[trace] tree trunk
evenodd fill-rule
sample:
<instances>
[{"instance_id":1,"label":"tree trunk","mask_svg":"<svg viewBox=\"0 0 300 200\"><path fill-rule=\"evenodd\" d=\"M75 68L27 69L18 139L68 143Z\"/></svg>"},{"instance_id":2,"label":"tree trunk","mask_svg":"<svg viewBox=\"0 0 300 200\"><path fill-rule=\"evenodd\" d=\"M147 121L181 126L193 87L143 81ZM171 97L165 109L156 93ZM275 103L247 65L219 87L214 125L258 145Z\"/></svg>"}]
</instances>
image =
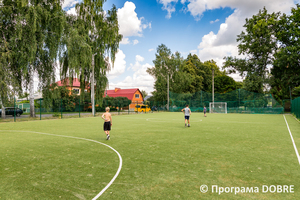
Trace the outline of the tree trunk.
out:
<instances>
[{"instance_id":1,"label":"tree trunk","mask_svg":"<svg viewBox=\"0 0 300 200\"><path fill-rule=\"evenodd\" d=\"M34 100L34 74L32 70L30 73L31 78L30 79L30 87L29 85L30 91L30 117L36 117L35 115Z\"/></svg>"},{"instance_id":2,"label":"tree trunk","mask_svg":"<svg viewBox=\"0 0 300 200\"><path fill-rule=\"evenodd\" d=\"M91 95L92 111L92 115L95 116L95 96L94 91L95 93L94 84L94 55L96 54L93 54L92 57L92 68L91 83Z\"/></svg>"},{"instance_id":3,"label":"tree trunk","mask_svg":"<svg viewBox=\"0 0 300 200\"><path fill-rule=\"evenodd\" d=\"M3 104L1 102L2 108L1 107L2 110L1 115L2 119L5 119L5 108Z\"/></svg>"}]
</instances>

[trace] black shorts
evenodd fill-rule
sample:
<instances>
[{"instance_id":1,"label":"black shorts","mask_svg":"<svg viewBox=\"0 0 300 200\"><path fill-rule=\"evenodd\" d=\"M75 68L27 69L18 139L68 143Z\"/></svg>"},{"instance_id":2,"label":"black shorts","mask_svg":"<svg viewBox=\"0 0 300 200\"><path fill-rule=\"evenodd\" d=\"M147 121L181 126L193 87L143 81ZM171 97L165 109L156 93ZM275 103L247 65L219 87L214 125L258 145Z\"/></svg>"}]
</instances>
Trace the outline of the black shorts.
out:
<instances>
[{"instance_id":1,"label":"black shorts","mask_svg":"<svg viewBox=\"0 0 300 200\"><path fill-rule=\"evenodd\" d=\"M110 121L108 122L104 122L104 127L103 125L104 131L110 131L111 129L111 125Z\"/></svg>"},{"instance_id":2,"label":"black shorts","mask_svg":"<svg viewBox=\"0 0 300 200\"><path fill-rule=\"evenodd\" d=\"M185 116L185 119L189 120L190 116Z\"/></svg>"}]
</instances>

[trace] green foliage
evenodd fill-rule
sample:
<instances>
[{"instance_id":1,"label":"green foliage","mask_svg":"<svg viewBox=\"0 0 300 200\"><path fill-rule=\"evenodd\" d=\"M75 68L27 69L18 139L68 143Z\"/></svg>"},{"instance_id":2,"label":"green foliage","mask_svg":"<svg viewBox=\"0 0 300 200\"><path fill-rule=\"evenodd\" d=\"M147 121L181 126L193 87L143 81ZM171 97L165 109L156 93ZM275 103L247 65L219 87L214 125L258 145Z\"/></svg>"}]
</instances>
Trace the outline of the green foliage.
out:
<instances>
[{"instance_id":1,"label":"green foliage","mask_svg":"<svg viewBox=\"0 0 300 200\"><path fill-rule=\"evenodd\" d=\"M236 83L233 78L230 77L226 75L219 75L221 76L216 76L214 79L214 84L215 90L213 90L217 93L225 93L230 92L237 89L241 88L241 86Z\"/></svg>"},{"instance_id":2,"label":"green foliage","mask_svg":"<svg viewBox=\"0 0 300 200\"><path fill-rule=\"evenodd\" d=\"M1 1L0 18L0 34L2 39L0 41L1 54L0 59L0 74L1 98L4 103L8 100L9 97L22 93L23 88L27 88L31 79L31 72L36 72L42 87L51 82L54 77L55 71L54 65L60 45L60 40L63 27L62 25L64 21L64 12L61 6L61 1L57 0L50 0L46 2L41 0L33 1L25 1L19 0L15 1L7 0L5 1Z\"/></svg>"},{"instance_id":3,"label":"green foliage","mask_svg":"<svg viewBox=\"0 0 300 200\"><path fill-rule=\"evenodd\" d=\"M43 106L46 108L52 108L54 112L67 111L73 111L75 110L76 100L76 96L73 92L69 90L64 86L57 86L57 84L53 84L46 89L50 90L46 93L44 93L44 95Z\"/></svg>"},{"instance_id":4,"label":"green foliage","mask_svg":"<svg viewBox=\"0 0 300 200\"><path fill-rule=\"evenodd\" d=\"M141 92L143 96L144 99L147 95L148 97L148 93L146 91L142 90Z\"/></svg>"},{"instance_id":5,"label":"green foliage","mask_svg":"<svg viewBox=\"0 0 300 200\"><path fill-rule=\"evenodd\" d=\"M157 53L155 55L156 59L154 61L153 59L154 67L152 68L148 68L146 71L156 79L154 86L155 92L153 92L153 94L156 100L160 101L161 100L166 100L167 98L167 81L169 76L170 82L174 82L172 80L173 75L176 71L176 67L180 67L173 62L172 61L171 56L174 58L174 55L171 55L171 51L171 50L167 48L164 44L160 44L157 49Z\"/></svg>"},{"instance_id":6,"label":"green foliage","mask_svg":"<svg viewBox=\"0 0 300 200\"><path fill-rule=\"evenodd\" d=\"M104 97L103 100L102 106L103 108L108 107L112 107L117 108L115 107L122 108L127 106L132 103L131 102L127 97L112 97L106 96L108 97Z\"/></svg>"},{"instance_id":7,"label":"green foliage","mask_svg":"<svg viewBox=\"0 0 300 200\"><path fill-rule=\"evenodd\" d=\"M278 98L283 98L281 99L289 98L290 92L289 88L293 91L292 95L296 95L295 97L299 96L300 93L294 92L294 88L300 87L300 64L299 59L300 45L299 36L300 38L300 33L299 29L300 25L300 4L296 8L292 8L290 17L283 13L280 19L276 35L278 39L278 44L280 44L280 48L274 55L275 59L271 73L273 77L271 84L272 88L272 93Z\"/></svg>"},{"instance_id":8,"label":"green foliage","mask_svg":"<svg viewBox=\"0 0 300 200\"><path fill-rule=\"evenodd\" d=\"M56 118L61 116L59 115L61 114L56 113L55 112L52 116Z\"/></svg>"},{"instance_id":9,"label":"green foliage","mask_svg":"<svg viewBox=\"0 0 300 200\"><path fill-rule=\"evenodd\" d=\"M155 78L153 97L154 101L160 101L162 102L167 100L167 86L168 74L169 76L169 87L171 92L185 94L195 93L202 90L204 91L211 92L212 90L212 71L214 68L214 75L218 83L215 86L215 90L219 92L224 92L233 90L241 87L241 84L237 85L235 81L220 70L214 61L212 60L204 62L205 63L201 62L197 55L189 54L186 59L183 59L178 52L171 54L171 51L163 44L157 48L156 59L152 62L156 65L152 68L148 68L147 72ZM228 86L224 86L223 84L229 84Z\"/></svg>"},{"instance_id":10,"label":"green foliage","mask_svg":"<svg viewBox=\"0 0 300 200\"><path fill-rule=\"evenodd\" d=\"M244 55L246 57L242 59L234 58L230 56L225 58L226 59L225 64L223 68L228 68L230 73L234 73L238 72L242 76L246 77L246 81L244 85L244 88L250 91L263 92L263 85L268 82L268 66L273 63L273 55L277 49L276 30L278 23L280 13L276 13L268 14L266 9L264 7L257 15L253 15L251 19L246 19L245 28L245 33L244 31L238 36L237 40L239 43L238 47L240 55Z\"/></svg>"},{"instance_id":11,"label":"green foliage","mask_svg":"<svg viewBox=\"0 0 300 200\"><path fill-rule=\"evenodd\" d=\"M293 89L292 93L293 97L299 97L300 95L300 86L294 88Z\"/></svg>"},{"instance_id":12,"label":"green foliage","mask_svg":"<svg viewBox=\"0 0 300 200\"><path fill-rule=\"evenodd\" d=\"M90 75L93 71L94 67L95 87L95 95L97 102L101 102L105 88L106 88L107 82L106 72L110 69L108 57L110 57L113 63L122 37L119 33L119 30L116 7L114 6L105 13L103 9L104 0L98 0L94 1L88 0L84 0L83 2L76 4L76 9L77 15L75 16L71 15L67 16L67 21L65 31L62 40L66 47L66 51L62 53L60 58L62 65L62 74L65 78L69 73L72 77L76 75L79 77L81 90L83 91L87 83L90 82Z\"/></svg>"},{"instance_id":13,"label":"green foliage","mask_svg":"<svg viewBox=\"0 0 300 200\"><path fill-rule=\"evenodd\" d=\"M300 25L300 7L298 4L297 7L291 9L291 14L289 15L277 13L268 14L265 8L259 11L259 13L246 21L245 25L246 31L241 33L238 37L237 41L241 43L238 46L240 55L245 55L245 59L241 59L230 57L226 57L224 68L228 68L230 73L234 73L239 72L240 75L246 77L243 84L243 89L250 91L262 93L264 92L264 85L269 84L271 87L270 91L276 99L280 102L284 99L290 99L290 93L292 90L292 95L298 96L300 94L293 89L300 86L300 64L299 60L300 44L300 33L299 29ZM269 74L269 67L271 67L271 74Z\"/></svg>"},{"instance_id":14,"label":"green foliage","mask_svg":"<svg viewBox=\"0 0 300 200\"><path fill-rule=\"evenodd\" d=\"M188 85L188 89L184 91L187 93L189 93L187 92L193 93L202 89L203 88L202 83L204 78L200 75L200 71L199 66L201 63L197 56L189 54L189 55L185 62L183 67L182 68L182 72L190 75L190 84L186 84ZM196 60L195 58L196 56Z\"/></svg>"}]
</instances>

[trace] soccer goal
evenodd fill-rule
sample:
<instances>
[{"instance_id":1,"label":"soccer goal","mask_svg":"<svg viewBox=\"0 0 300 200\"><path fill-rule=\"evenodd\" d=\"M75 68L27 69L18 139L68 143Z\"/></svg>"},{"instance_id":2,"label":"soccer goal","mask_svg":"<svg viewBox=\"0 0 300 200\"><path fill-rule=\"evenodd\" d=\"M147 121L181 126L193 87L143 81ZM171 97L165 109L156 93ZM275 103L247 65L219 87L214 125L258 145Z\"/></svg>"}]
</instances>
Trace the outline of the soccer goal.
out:
<instances>
[{"instance_id":1,"label":"soccer goal","mask_svg":"<svg viewBox=\"0 0 300 200\"><path fill-rule=\"evenodd\" d=\"M212 113L223 113L227 114L227 103L225 102L211 102L209 105L209 112Z\"/></svg>"}]
</instances>

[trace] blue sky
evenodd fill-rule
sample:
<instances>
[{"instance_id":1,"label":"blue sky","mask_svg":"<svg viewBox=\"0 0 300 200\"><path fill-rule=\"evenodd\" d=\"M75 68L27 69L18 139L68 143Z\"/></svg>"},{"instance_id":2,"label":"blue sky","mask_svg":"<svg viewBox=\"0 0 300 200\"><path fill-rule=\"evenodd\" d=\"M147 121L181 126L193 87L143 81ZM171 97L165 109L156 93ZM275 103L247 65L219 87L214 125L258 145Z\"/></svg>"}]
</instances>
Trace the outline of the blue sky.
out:
<instances>
[{"instance_id":1,"label":"blue sky","mask_svg":"<svg viewBox=\"0 0 300 200\"><path fill-rule=\"evenodd\" d=\"M119 49L114 67L108 74L110 90L116 87L125 88L138 88L149 93L153 91L154 78L146 73L146 69L153 66L153 61L155 58L156 48L161 44L165 44L173 53L177 51L185 58L190 53L196 54L202 62L212 59L213 58L221 69L223 62L223 57L230 55L239 57L237 47L236 36L242 32L245 18L249 18L265 6L269 12L275 12L290 13L291 7L295 7L295 3L299 3L300 1L288 0L214 0L210 1L206 0L113 0L107 0L103 7L106 11L111 8L113 3L117 7L120 32L123 36ZM71 0L65 0L63 7L70 13L74 13L74 7L77 1ZM238 75L230 75L237 80L242 80Z\"/></svg>"}]
</instances>

